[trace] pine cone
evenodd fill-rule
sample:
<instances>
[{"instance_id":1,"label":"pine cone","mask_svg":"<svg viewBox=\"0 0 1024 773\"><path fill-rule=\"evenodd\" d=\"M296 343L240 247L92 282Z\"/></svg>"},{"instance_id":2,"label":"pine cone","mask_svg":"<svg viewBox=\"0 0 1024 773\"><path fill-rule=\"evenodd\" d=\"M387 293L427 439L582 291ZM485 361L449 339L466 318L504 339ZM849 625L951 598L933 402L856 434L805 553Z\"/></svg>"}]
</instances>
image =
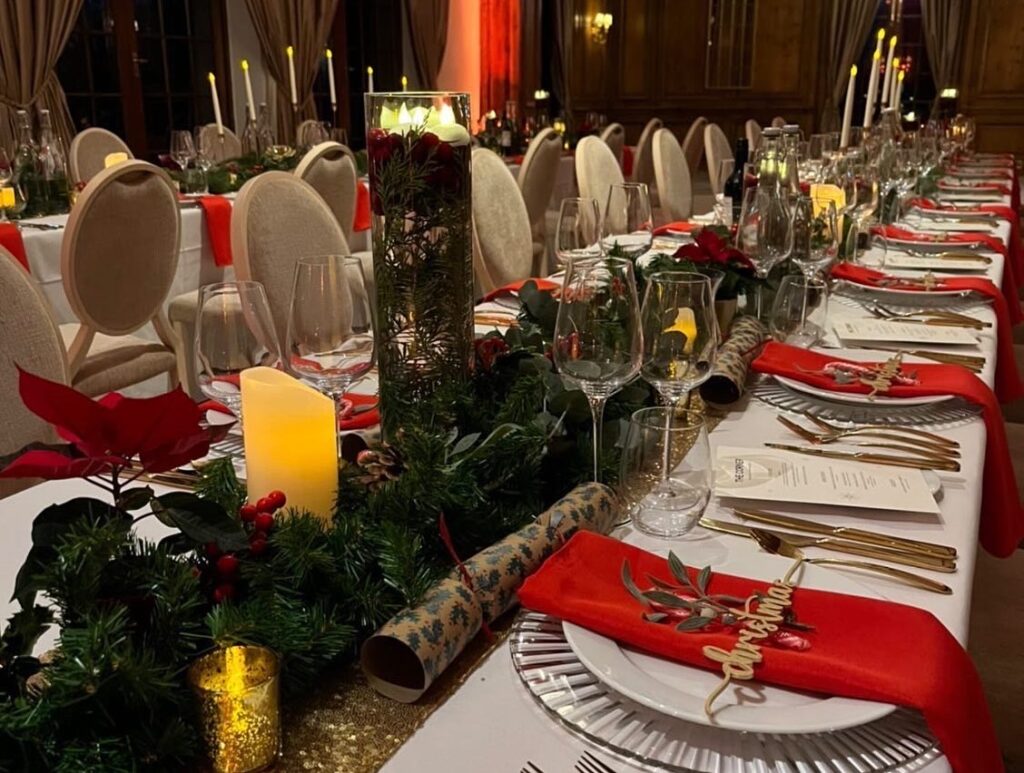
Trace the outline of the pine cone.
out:
<instances>
[{"instance_id":1,"label":"pine cone","mask_svg":"<svg viewBox=\"0 0 1024 773\"><path fill-rule=\"evenodd\" d=\"M356 463L364 472L358 479L371 490L376 490L386 482L398 479L404 470L404 465L401 455L397 449L384 443L382 446L376 449L367 449L360 451L356 457Z\"/></svg>"}]
</instances>

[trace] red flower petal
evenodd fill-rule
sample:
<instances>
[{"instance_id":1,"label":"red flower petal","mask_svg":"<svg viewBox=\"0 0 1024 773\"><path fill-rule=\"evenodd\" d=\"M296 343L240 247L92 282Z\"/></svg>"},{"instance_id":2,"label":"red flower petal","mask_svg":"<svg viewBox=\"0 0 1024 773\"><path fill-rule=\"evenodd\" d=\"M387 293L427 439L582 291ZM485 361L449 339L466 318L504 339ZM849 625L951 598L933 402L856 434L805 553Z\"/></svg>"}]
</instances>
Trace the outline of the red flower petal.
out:
<instances>
[{"instance_id":1,"label":"red flower petal","mask_svg":"<svg viewBox=\"0 0 1024 773\"><path fill-rule=\"evenodd\" d=\"M708 256L695 244L687 244L679 247L672 257L686 259L696 263L703 263L708 261Z\"/></svg>"},{"instance_id":2,"label":"red flower petal","mask_svg":"<svg viewBox=\"0 0 1024 773\"><path fill-rule=\"evenodd\" d=\"M52 480L92 476L110 471L112 465L121 464L122 460L117 457L111 456L84 458L71 458L55 451L43 450L32 450L23 454L0 472L0 477L12 478L38 477Z\"/></svg>"},{"instance_id":3,"label":"red flower petal","mask_svg":"<svg viewBox=\"0 0 1024 773\"><path fill-rule=\"evenodd\" d=\"M113 430L110 450L115 453L130 456L154 451L172 444L179 440L196 434L199 430L202 413L194 401L179 388L170 392L146 399L127 398L119 396L110 402L110 413Z\"/></svg>"},{"instance_id":4,"label":"red flower petal","mask_svg":"<svg viewBox=\"0 0 1024 773\"><path fill-rule=\"evenodd\" d=\"M61 437L75 443L90 456L107 451L109 423L107 410L90 398L65 385L39 377L19 367L19 394L26 407L33 413L56 427Z\"/></svg>"}]
</instances>

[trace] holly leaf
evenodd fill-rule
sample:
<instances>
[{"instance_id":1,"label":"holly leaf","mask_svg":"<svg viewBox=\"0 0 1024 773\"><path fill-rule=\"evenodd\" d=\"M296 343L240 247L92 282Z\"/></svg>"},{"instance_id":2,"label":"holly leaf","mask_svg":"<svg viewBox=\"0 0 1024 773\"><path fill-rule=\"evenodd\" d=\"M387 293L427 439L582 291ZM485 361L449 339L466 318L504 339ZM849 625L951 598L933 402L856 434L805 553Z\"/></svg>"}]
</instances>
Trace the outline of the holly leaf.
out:
<instances>
[{"instance_id":1,"label":"holly leaf","mask_svg":"<svg viewBox=\"0 0 1024 773\"><path fill-rule=\"evenodd\" d=\"M57 559L57 552L55 548L48 546L33 545L29 552L16 577L14 590L10 600L17 600L23 609L33 606L36 592L45 589L39 577L49 564Z\"/></svg>"},{"instance_id":2,"label":"holly leaf","mask_svg":"<svg viewBox=\"0 0 1024 773\"><path fill-rule=\"evenodd\" d=\"M149 504L150 500L154 497L154 492L152 488L148 486L144 486L131 489L122 493L118 500L118 504L122 509L130 511L137 510Z\"/></svg>"},{"instance_id":3,"label":"holly leaf","mask_svg":"<svg viewBox=\"0 0 1024 773\"><path fill-rule=\"evenodd\" d=\"M64 535L75 522L87 519L93 522L102 524L121 519L126 529L130 526L131 518L123 511L103 501L86 497L79 497L60 504L51 505L40 512L33 522L32 534L33 546L56 547L63 539Z\"/></svg>"},{"instance_id":4,"label":"holly leaf","mask_svg":"<svg viewBox=\"0 0 1024 773\"><path fill-rule=\"evenodd\" d=\"M202 544L213 542L224 551L238 551L248 547L247 536L240 522L229 515L220 505L185 492L174 492L159 497L153 498L150 503L154 513L160 521L179 530L192 541Z\"/></svg>"}]
</instances>

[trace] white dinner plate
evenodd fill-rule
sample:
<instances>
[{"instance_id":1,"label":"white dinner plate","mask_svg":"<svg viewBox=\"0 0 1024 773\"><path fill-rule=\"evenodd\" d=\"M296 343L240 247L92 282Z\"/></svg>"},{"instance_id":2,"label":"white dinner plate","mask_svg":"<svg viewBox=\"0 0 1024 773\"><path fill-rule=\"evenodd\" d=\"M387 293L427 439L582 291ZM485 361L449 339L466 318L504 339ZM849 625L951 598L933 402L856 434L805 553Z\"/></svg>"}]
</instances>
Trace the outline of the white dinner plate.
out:
<instances>
[{"instance_id":1,"label":"white dinner plate","mask_svg":"<svg viewBox=\"0 0 1024 773\"><path fill-rule=\"evenodd\" d=\"M865 394L842 393L812 386L801 381L776 375L775 379L789 389L834 402L853 404L904 406L933 404L951 399L953 395L936 395L898 398L894 397L877 396L870 398Z\"/></svg>"},{"instance_id":2,"label":"white dinner plate","mask_svg":"<svg viewBox=\"0 0 1024 773\"><path fill-rule=\"evenodd\" d=\"M602 682L627 697L662 714L706 726L740 731L785 734L829 732L864 724L889 715L896 707L890 704L804 692L759 683L755 681L733 682L717 700L713 720L704 713L705 699L721 680L718 669L702 669L646 654L582 627L563 621L563 630L570 647L583 664ZM763 554L744 555L747 573L768 576L780 573L779 558ZM855 595L882 598L863 585L834 572L829 577L844 588L840 591ZM761 572L750 572L752 560L767 567ZM770 657L770 648L764 647L766 657Z\"/></svg>"},{"instance_id":3,"label":"white dinner plate","mask_svg":"<svg viewBox=\"0 0 1024 773\"><path fill-rule=\"evenodd\" d=\"M873 287L845 280L840 280L841 282L856 287L858 290L870 293L875 293L880 296L879 300L883 300L886 294L905 296L919 296L923 298L929 298L963 296L966 292L962 290L933 290L931 291L898 289L886 287ZM866 266L876 268L882 268L876 264L865 263Z\"/></svg>"}]
</instances>

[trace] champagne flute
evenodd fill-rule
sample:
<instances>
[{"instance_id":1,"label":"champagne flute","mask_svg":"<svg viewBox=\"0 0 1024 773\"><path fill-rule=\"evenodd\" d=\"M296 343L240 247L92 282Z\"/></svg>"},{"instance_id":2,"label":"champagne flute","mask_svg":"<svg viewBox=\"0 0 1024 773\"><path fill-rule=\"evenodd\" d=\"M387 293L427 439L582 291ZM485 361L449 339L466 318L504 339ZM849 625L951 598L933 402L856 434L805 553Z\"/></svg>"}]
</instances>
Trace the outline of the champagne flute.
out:
<instances>
[{"instance_id":1,"label":"champagne flute","mask_svg":"<svg viewBox=\"0 0 1024 773\"><path fill-rule=\"evenodd\" d=\"M560 264L565 265L572 259L580 260L598 258L602 256L601 233L601 222L599 205L596 199L587 197L564 198L560 204L559 216L555 233L555 254Z\"/></svg>"},{"instance_id":2,"label":"champagne flute","mask_svg":"<svg viewBox=\"0 0 1024 773\"><path fill-rule=\"evenodd\" d=\"M340 402L345 391L372 368L375 357L375 345L370 304L360 259L348 256L329 255L299 259L295 267L292 296L284 347L286 369L333 399L337 420L340 416ZM338 431L339 452L341 436Z\"/></svg>"},{"instance_id":3,"label":"champagne flute","mask_svg":"<svg viewBox=\"0 0 1024 773\"><path fill-rule=\"evenodd\" d=\"M281 359L279 346L265 290L262 284L250 280L205 285L200 290L194 337L194 352L196 377L200 389L205 396L224 405L241 420L240 374L243 370L258 366L278 367Z\"/></svg>"},{"instance_id":4,"label":"champagne flute","mask_svg":"<svg viewBox=\"0 0 1024 773\"><path fill-rule=\"evenodd\" d=\"M627 257L634 261L649 250L653 241L653 230L652 215L647 184L628 182L615 184L609 187L601 230L604 253L609 255L612 250L617 248L623 257Z\"/></svg>"},{"instance_id":5,"label":"champagne flute","mask_svg":"<svg viewBox=\"0 0 1024 773\"><path fill-rule=\"evenodd\" d=\"M639 305L632 262L622 258L608 258L603 260L571 261L566 272L555 325L553 355L555 364L562 376L583 391L590 405L593 421L593 471L595 482L600 480L601 433L604 407L607 399L635 376L640 369L643 352Z\"/></svg>"}]
</instances>

